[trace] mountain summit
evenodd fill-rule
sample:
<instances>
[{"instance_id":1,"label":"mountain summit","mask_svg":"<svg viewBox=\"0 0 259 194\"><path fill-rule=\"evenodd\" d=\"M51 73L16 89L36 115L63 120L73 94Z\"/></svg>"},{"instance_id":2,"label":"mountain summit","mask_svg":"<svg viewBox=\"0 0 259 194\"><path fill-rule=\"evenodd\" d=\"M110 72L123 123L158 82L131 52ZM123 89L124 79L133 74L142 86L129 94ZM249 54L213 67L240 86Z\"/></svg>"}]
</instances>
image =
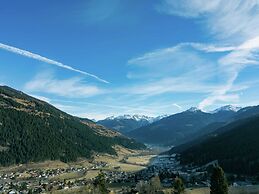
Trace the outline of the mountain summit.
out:
<instances>
[{"instance_id":1,"label":"mountain summit","mask_svg":"<svg viewBox=\"0 0 259 194\"><path fill-rule=\"evenodd\" d=\"M250 107L244 108L236 107L231 105L227 105L210 112L204 112L196 107L192 107L185 111L164 118L158 121L134 130L128 133L130 136L138 140L146 143L155 144L168 144L177 145L185 143L198 137L211 132L216 129L225 125L235 120L242 118L246 118L252 115L256 115L259 111L259 107Z\"/></svg>"},{"instance_id":2,"label":"mountain summit","mask_svg":"<svg viewBox=\"0 0 259 194\"><path fill-rule=\"evenodd\" d=\"M202 110L196 107L192 107L187 110L185 111L190 112L202 112Z\"/></svg>"},{"instance_id":3,"label":"mountain summit","mask_svg":"<svg viewBox=\"0 0 259 194\"><path fill-rule=\"evenodd\" d=\"M214 111L211 112L214 113L215 113L223 111L229 111L236 112L240 110L241 109L243 108L241 107L239 107L231 105L225 105L227 106L223 106L214 110Z\"/></svg>"},{"instance_id":4,"label":"mountain summit","mask_svg":"<svg viewBox=\"0 0 259 194\"><path fill-rule=\"evenodd\" d=\"M161 119L167 116L166 114L165 116L151 117L143 115L139 115L135 114L136 115L130 115L112 116L107 118L103 120L98 121L97 123L106 127L114 129L122 133L126 133L135 129L145 126Z\"/></svg>"}]
</instances>

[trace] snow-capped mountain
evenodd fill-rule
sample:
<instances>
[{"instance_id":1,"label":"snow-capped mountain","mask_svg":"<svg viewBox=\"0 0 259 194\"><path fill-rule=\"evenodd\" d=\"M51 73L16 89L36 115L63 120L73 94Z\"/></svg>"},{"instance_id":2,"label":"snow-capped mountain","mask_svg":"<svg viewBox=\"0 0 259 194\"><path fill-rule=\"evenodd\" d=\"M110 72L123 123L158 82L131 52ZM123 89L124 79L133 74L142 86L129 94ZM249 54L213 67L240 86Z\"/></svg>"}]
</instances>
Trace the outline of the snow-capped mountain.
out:
<instances>
[{"instance_id":1,"label":"snow-capped mountain","mask_svg":"<svg viewBox=\"0 0 259 194\"><path fill-rule=\"evenodd\" d=\"M103 120L98 121L97 123L102 125L106 127L114 129L123 133L129 132L130 131L147 125L157 121L167 116L167 115L160 116L156 117L151 117L143 115L136 115L138 114L133 115L125 114L127 115L116 116L112 116L107 118Z\"/></svg>"},{"instance_id":2,"label":"snow-capped mountain","mask_svg":"<svg viewBox=\"0 0 259 194\"><path fill-rule=\"evenodd\" d=\"M171 115L166 114L164 115L162 115L155 117L154 116L152 121L151 119L152 122L151 123L158 121Z\"/></svg>"},{"instance_id":3,"label":"snow-capped mountain","mask_svg":"<svg viewBox=\"0 0 259 194\"><path fill-rule=\"evenodd\" d=\"M187 110L189 112L202 112L202 110L196 107L192 107Z\"/></svg>"},{"instance_id":4,"label":"snow-capped mountain","mask_svg":"<svg viewBox=\"0 0 259 194\"><path fill-rule=\"evenodd\" d=\"M211 112L211 113L215 113L225 111L229 111L236 112L240 110L241 109L243 108L241 107L239 107L231 105L228 105L218 108Z\"/></svg>"},{"instance_id":5,"label":"snow-capped mountain","mask_svg":"<svg viewBox=\"0 0 259 194\"><path fill-rule=\"evenodd\" d=\"M154 118L155 117L151 117L143 115L136 115L138 114L132 115L127 114L123 115L117 116L112 116L105 119L106 120L117 120L128 119L128 120L130 119L138 121L147 120L145 121L153 122Z\"/></svg>"},{"instance_id":6,"label":"snow-capped mountain","mask_svg":"<svg viewBox=\"0 0 259 194\"><path fill-rule=\"evenodd\" d=\"M219 108L212 112L203 111L196 107L192 107L182 112L175 114L143 127L133 130L129 132L130 137L132 137L138 140L146 143L155 144L164 144L166 143L175 145L187 142L193 138L210 132L220 127L229 122L233 121L240 112L240 108L229 105Z\"/></svg>"}]
</instances>

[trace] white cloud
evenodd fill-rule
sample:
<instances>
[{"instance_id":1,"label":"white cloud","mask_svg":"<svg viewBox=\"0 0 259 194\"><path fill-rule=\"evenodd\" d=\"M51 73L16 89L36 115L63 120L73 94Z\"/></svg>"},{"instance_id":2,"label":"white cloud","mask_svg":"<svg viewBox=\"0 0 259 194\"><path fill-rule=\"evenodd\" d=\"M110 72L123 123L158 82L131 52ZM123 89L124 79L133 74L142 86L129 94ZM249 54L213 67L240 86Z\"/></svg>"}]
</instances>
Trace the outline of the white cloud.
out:
<instances>
[{"instance_id":1,"label":"white cloud","mask_svg":"<svg viewBox=\"0 0 259 194\"><path fill-rule=\"evenodd\" d=\"M157 50L147 53L142 56L129 60L130 68L132 68L130 75L130 79L139 78L137 79L142 79L142 82L134 85L134 86L121 90L132 94L138 94L151 96L171 92L185 92L189 93L193 92L202 93L208 93L213 91L225 84L225 80L220 83L213 83L209 81L213 79L217 76L218 68L218 64L210 59L206 54L208 52L225 52L234 49L231 47L217 47L213 45L209 45L198 43L182 43L173 47Z\"/></svg>"},{"instance_id":2,"label":"white cloud","mask_svg":"<svg viewBox=\"0 0 259 194\"><path fill-rule=\"evenodd\" d=\"M136 98L132 99L132 95L128 99L124 99L121 101L116 98L108 98L95 99L95 103L81 99L80 101L70 100L57 99L53 98L51 100L51 104L68 113L76 116L99 120L111 116L116 116L126 114L139 114L153 117L162 115L167 114L172 114L183 109L178 103L169 103L166 101L162 101L159 99L157 99L157 102L152 101L152 102L149 101L144 103L141 101L135 100ZM125 100L128 103L125 106Z\"/></svg>"},{"instance_id":3,"label":"white cloud","mask_svg":"<svg viewBox=\"0 0 259 194\"><path fill-rule=\"evenodd\" d=\"M43 96L31 94L29 95L37 99L41 100L45 102L50 103L51 100L48 98Z\"/></svg>"},{"instance_id":4,"label":"white cloud","mask_svg":"<svg viewBox=\"0 0 259 194\"><path fill-rule=\"evenodd\" d=\"M145 95L147 97L168 93L199 93L209 95L199 103L199 107L203 109L214 104L219 102L232 103L237 103L239 99L239 95L238 92L248 89L251 84L245 83L234 84L241 71L249 65L253 65L258 64L257 49L259 46L259 38L255 38L237 46L226 45L224 44L220 45L196 43L181 43L173 47L157 50L147 53L142 56L129 60L130 68L132 68L129 79L142 79L142 82L127 88L121 89L122 92L127 92L131 94ZM209 58L214 54L220 52L222 55L217 56L218 60Z\"/></svg>"},{"instance_id":5,"label":"white cloud","mask_svg":"<svg viewBox=\"0 0 259 194\"><path fill-rule=\"evenodd\" d=\"M162 0L162 3L157 8L160 12L187 18L192 19L197 19L198 24L205 24L208 33L213 35L218 45L213 44L187 43L181 43L184 44L188 44L194 48L208 53L219 52L223 52L223 56L218 59L217 64L217 73L220 77L220 79L225 81L225 84L219 85L219 87L209 93L207 97L199 104L199 108L205 108L218 102L237 102L239 98L238 94L236 92L250 86L238 86L234 84L239 75L242 70L251 65L258 65L259 63L258 59L259 43L259 0L228 0L230 1L220 0L211 1L203 0L181 0L177 1L171 0Z\"/></svg>"},{"instance_id":6,"label":"white cloud","mask_svg":"<svg viewBox=\"0 0 259 194\"><path fill-rule=\"evenodd\" d=\"M38 75L33 79L25 84L25 90L31 92L41 92L46 93L53 94L66 97L72 97L79 98L92 96L104 93L105 91L95 86L83 83L82 79L77 77L68 79L58 79L54 78L51 74L46 73L42 73Z\"/></svg>"},{"instance_id":7,"label":"white cloud","mask_svg":"<svg viewBox=\"0 0 259 194\"><path fill-rule=\"evenodd\" d=\"M179 105L175 103L172 105L176 107L180 110L182 110L182 107Z\"/></svg>"},{"instance_id":8,"label":"white cloud","mask_svg":"<svg viewBox=\"0 0 259 194\"><path fill-rule=\"evenodd\" d=\"M215 34L218 38L222 38L228 41L231 40L239 40L244 41L248 38L252 38L258 34L259 28L259 1L257 0L215 0L211 1L205 0L162 0L162 3L158 7L158 11L173 15L177 15L182 17L193 18L198 18L203 21L206 25L210 33Z\"/></svg>"},{"instance_id":9,"label":"white cloud","mask_svg":"<svg viewBox=\"0 0 259 194\"><path fill-rule=\"evenodd\" d=\"M76 69L72 67L56 61L42 56L25 50L20 49L15 47L0 43L0 49L1 49L17 54L30 58L47 63L53 65L79 73L96 79L99 81L106 83L110 83L109 82L105 80L100 78L97 76L81 70L77 69Z\"/></svg>"},{"instance_id":10,"label":"white cloud","mask_svg":"<svg viewBox=\"0 0 259 194\"><path fill-rule=\"evenodd\" d=\"M213 73L213 69L215 66L214 62L210 61L210 60L203 56L202 50L209 46L195 43L182 43L175 46L167 48L157 50L146 53L142 56L131 59L128 61L129 67L132 69L129 73L131 79L138 78L146 78L150 79L159 78L172 78L193 76L194 74L198 74L202 73L205 75L197 78L201 79L205 79Z\"/></svg>"},{"instance_id":11,"label":"white cloud","mask_svg":"<svg viewBox=\"0 0 259 194\"><path fill-rule=\"evenodd\" d=\"M219 6L220 2L220 0L209 1L203 0L182 0L178 1L170 0L163 0L162 3L157 6L158 11L163 12L174 15L178 15L178 16L190 18L194 17L198 17L206 13L214 11Z\"/></svg>"}]
</instances>

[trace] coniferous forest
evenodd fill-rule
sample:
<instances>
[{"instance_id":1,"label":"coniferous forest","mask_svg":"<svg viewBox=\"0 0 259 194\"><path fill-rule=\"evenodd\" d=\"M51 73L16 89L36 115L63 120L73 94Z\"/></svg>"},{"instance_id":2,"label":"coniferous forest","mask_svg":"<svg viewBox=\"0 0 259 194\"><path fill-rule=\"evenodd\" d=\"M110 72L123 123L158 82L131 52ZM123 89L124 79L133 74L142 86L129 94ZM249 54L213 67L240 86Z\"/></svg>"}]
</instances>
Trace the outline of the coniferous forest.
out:
<instances>
[{"instance_id":1,"label":"coniferous forest","mask_svg":"<svg viewBox=\"0 0 259 194\"><path fill-rule=\"evenodd\" d=\"M257 175L259 171L259 116L254 117L237 121L228 125L223 128L218 130L218 134L212 132L211 136L203 141L189 147L189 148L181 150L181 160L183 164L192 163L199 165L202 165L214 160L218 160L220 165L228 172L238 174ZM221 129L227 132L220 134Z\"/></svg>"},{"instance_id":2,"label":"coniferous forest","mask_svg":"<svg viewBox=\"0 0 259 194\"><path fill-rule=\"evenodd\" d=\"M98 134L97 132L78 118L69 115L44 102L31 97L8 87L1 87L0 92L0 164L5 165L25 163L32 161L54 160L59 159L64 162L73 161L80 157L85 157L89 158L94 152L100 152L112 154L116 154L113 148L114 145L121 145L130 148L144 148L143 144L137 143L133 140L119 135L111 137Z\"/></svg>"}]
</instances>

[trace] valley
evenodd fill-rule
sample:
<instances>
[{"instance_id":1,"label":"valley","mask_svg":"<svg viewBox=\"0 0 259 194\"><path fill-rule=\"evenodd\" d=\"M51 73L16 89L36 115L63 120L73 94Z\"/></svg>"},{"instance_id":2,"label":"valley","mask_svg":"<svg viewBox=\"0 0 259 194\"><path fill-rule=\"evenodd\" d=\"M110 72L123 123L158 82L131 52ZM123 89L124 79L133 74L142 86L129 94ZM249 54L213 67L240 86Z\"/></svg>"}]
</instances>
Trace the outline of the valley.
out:
<instances>
[{"instance_id":1,"label":"valley","mask_svg":"<svg viewBox=\"0 0 259 194\"><path fill-rule=\"evenodd\" d=\"M55 0L0 0L0 194L259 194L259 32L259 0L157 0L153 1L113 0Z\"/></svg>"},{"instance_id":2,"label":"valley","mask_svg":"<svg viewBox=\"0 0 259 194\"><path fill-rule=\"evenodd\" d=\"M23 193L50 193L59 194L82 193L90 193L95 191L92 185L100 173L104 174L109 193L126 193L130 191L133 193L138 191L138 184L142 181L150 181L154 175L159 175L161 183L161 191L169 194L173 192L173 182L175 177L180 176L184 181L186 189L185 194L209 194L209 181L210 177L208 173L208 169L213 166L218 164L216 160L203 166L197 166L181 165L177 154L165 155L157 155L157 151L149 150L141 150L137 151L128 149L119 146L115 148L118 156L97 154L91 160L79 159L75 162L65 163L58 161L49 161L4 167L0 168L0 193L7 193L11 191L15 192L19 191ZM252 177L246 176L242 176L234 180L233 178L230 183L229 194L243 194L243 192L250 194L255 194L259 192L258 181ZM233 174L227 174L227 177L233 177Z\"/></svg>"},{"instance_id":3,"label":"valley","mask_svg":"<svg viewBox=\"0 0 259 194\"><path fill-rule=\"evenodd\" d=\"M84 189L84 186L92 182L101 171L103 171L107 177L108 183L115 183L122 182L126 183L133 174L146 168L149 164L151 159L156 156L149 150L141 150L137 151L128 149L119 146L115 148L117 156L106 154L98 154L92 157L94 158L88 160L84 159L78 159L78 161L70 163L64 163L60 161L48 161L37 163L33 163L9 166L10 167L1 167L0 172L0 193L7 193L11 191L18 191L26 193L30 191L33 193L63 192L69 189L71 190L80 188Z\"/></svg>"},{"instance_id":4,"label":"valley","mask_svg":"<svg viewBox=\"0 0 259 194\"><path fill-rule=\"evenodd\" d=\"M128 129L123 131L83 118L75 117L64 112L45 102L32 97L9 87L3 86L0 90L0 149L1 162L0 173L0 193L73 193L116 193L120 194L135 193L151 193L155 190L164 193L173 193L175 189L175 183L178 178L183 182L186 194L207 193L210 186L212 170L219 166L223 167L228 181L230 194L242 194L243 191L252 194L257 193L259 184L258 167L258 125L259 106L241 108L228 105L211 112L204 112L196 108L191 108L185 111L168 116L163 116L154 118L135 115L131 116L127 115L108 118L109 124L120 125L120 129Z\"/></svg>"}]
</instances>

